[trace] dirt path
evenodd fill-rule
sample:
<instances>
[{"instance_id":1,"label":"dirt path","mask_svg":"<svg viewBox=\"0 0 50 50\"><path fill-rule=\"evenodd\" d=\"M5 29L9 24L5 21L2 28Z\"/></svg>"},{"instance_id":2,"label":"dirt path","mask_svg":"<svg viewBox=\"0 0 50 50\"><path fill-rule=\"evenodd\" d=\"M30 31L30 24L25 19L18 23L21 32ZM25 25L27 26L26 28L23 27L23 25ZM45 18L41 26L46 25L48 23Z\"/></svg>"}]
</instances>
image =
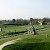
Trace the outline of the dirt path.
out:
<instances>
[{"instance_id":1,"label":"dirt path","mask_svg":"<svg viewBox=\"0 0 50 50\"><path fill-rule=\"evenodd\" d=\"M0 46L0 50L2 50L2 48L6 46L14 43L18 40L21 40L23 38L19 38L11 41L9 41L1 45Z\"/></svg>"}]
</instances>

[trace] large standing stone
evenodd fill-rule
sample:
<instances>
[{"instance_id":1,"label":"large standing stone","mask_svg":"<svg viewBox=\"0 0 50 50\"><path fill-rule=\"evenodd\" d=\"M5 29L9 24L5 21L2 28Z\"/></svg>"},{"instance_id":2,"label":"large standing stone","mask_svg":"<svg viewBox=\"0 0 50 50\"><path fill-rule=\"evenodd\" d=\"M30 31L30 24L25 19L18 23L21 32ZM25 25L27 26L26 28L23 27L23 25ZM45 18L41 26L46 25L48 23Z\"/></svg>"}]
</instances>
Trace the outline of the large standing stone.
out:
<instances>
[{"instance_id":1,"label":"large standing stone","mask_svg":"<svg viewBox=\"0 0 50 50\"><path fill-rule=\"evenodd\" d=\"M28 34L34 34L32 25L31 27L28 28Z\"/></svg>"},{"instance_id":2,"label":"large standing stone","mask_svg":"<svg viewBox=\"0 0 50 50\"><path fill-rule=\"evenodd\" d=\"M31 26L28 28L28 34L32 34L36 35L36 31L34 27L32 25L32 20L31 20L29 25Z\"/></svg>"},{"instance_id":3,"label":"large standing stone","mask_svg":"<svg viewBox=\"0 0 50 50\"><path fill-rule=\"evenodd\" d=\"M36 35L37 34L35 28L31 26L31 27L28 28L28 34L32 34Z\"/></svg>"}]
</instances>

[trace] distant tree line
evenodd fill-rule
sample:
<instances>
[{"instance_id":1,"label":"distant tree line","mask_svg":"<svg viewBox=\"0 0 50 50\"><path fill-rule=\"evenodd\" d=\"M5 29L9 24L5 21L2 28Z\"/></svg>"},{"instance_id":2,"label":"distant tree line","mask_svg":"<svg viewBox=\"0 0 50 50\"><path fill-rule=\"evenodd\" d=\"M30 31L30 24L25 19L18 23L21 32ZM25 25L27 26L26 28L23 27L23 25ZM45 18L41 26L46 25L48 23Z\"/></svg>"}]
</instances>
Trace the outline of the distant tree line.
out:
<instances>
[{"instance_id":1,"label":"distant tree line","mask_svg":"<svg viewBox=\"0 0 50 50\"><path fill-rule=\"evenodd\" d=\"M38 25L38 20L40 19L36 19L30 18L30 23L33 25Z\"/></svg>"},{"instance_id":2,"label":"distant tree line","mask_svg":"<svg viewBox=\"0 0 50 50\"><path fill-rule=\"evenodd\" d=\"M42 25L45 25L50 24L50 18L46 18L46 17L42 19L36 19L30 18L30 20L31 24L36 25L40 24L39 23L38 21L42 22Z\"/></svg>"},{"instance_id":3,"label":"distant tree line","mask_svg":"<svg viewBox=\"0 0 50 50\"><path fill-rule=\"evenodd\" d=\"M19 19L15 20L17 19L11 19L13 20L9 20L3 21L4 26L5 25L28 25L30 22L30 20L23 19Z\"/></svg>"},{"instance_id":4,"label":"distant tree line","mask_svg":"<svg viewBox=\"0 0 50 50\"><path fill-rule=\"evenodd\" d=\"M24 19L18 19L6 20L1 20L0 22L0 26L4 25L2 24L7 25L27 25L31 23L33 25L38 25L40 23L37 21L42 21L42 23L43 25L50 24L50 18L37 19L30 18L30 20Z\"/></svg>"},{"instance_id":5,"label":"distant tree line","mask_svg":"<svg viewBox=\"0 0 50 50\"><path fill-rule=\"evenodd\" d=\"M22 19L18 19L16 20L14 19L12 20L13 24L20 25L28 25L30 21L25 19L24 20Z\"/></svg>"},{"instance_id":6,"label":"distant tree line","mask_svg":"<svg viewBox=\"0 0 50 50\"><path fill-rule=\"evenodd\" d=\"M42 23L43 25L50 24L50 18L43 18L43 22Z\"/></svg>"}]
</instances>

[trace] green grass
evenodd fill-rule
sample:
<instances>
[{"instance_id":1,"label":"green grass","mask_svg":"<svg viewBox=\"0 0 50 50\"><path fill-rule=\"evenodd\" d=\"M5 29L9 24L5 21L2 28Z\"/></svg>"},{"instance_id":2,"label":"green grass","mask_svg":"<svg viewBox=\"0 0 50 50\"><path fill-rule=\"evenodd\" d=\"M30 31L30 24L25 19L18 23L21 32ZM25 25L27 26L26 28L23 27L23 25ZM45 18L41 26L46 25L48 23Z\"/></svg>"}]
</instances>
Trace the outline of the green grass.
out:
<instances>
[{"instance_id":1,"label":"green grass","mask_svg":"<svg viewBox=\"0 0 50 50\"><path fill-rule=\"evenodd\" d=\"M8 31L11 30L15 29L19 31L22 30L20 31L24 30L30 26L28 25L24 25L26 26L12 26L14 27L10 26L7 26L7 28L3 27L4 30L6 30L6 33L4 31L0 33L0 36L2 34L7 34L7 29ZM41 38L39 39L43 38L41 39L46 39L46 34L48 34L48 39L50 39L50 30L46 30L44 31L37 31L38 35L35 37L37 38ZM23 36L26 37L30 37L35 38L34 36L30 35L18 35L20 36L15 36L7 38L0 39L0 44L4 44L3 43L17 38L18 37L22 36L23 38ZM41 28L47 26L49 25L42 25L44 26L38 25L34 25L35 28ZM11 28L11 29L10 30L10 28Z\"/></svg>"},{"instance_id":2,"label":"green grass","mask_svg":"<svg viewBox=\"0 0 50 50\"><path fill-rule=\"evenodd\" d=\"M47 43L45 42L50 42L50 28L49 30L39 31L36 32L38 33L37 36L32 35L30 34L26 34L15 36L6 38L0 39L0 45L8 41L16 39L22 37L23 38L24 36L24 39L23 39L19 41L17 41L16 45L17 43L20 44L18 43L23 44L21 43L25 44L26 42L26 46L28 42L29 43L28 46L31 42L31 45L35 43L35 44L38 43L42 43L43 45L43 42ZM17 31L23 31L27 29L29 29L27 28L31 26L28 25L24 25L26 26L8 26L5 28L6 27L2 27L3 31L3 32L0 32L0 35L5 34L9 33L8 32L16 30ZM46 27L50 25L42 25L44 26L38 25L34 25L35 29L40 28ZM47 34L47 38L46 36ZM6 32L4 32L4 31L5 31ZM14 43L14 45L15 45L15 44ZM11 46L11 45L10 44L10 46ZM8 46L8 48L9 48L9 47Z\"/></svg>"},{"instance_id":3,"label":"green grass","mask_svg":"<svg viewBox=\"0 0 50 50\"><path fill-rule=\"evenodd\" d=\"M17 32L22 31L26 31L24 30L29 29L27 28L31 26L27 25L24 25L26 26L8 26L5 28L6 27L2 27L3 31L1 33L0 31L0 35L4 35L10 32L12 32L16 30ZM36 28L34 29L41 28L49 26L50 25L32 25Z\"/></svg>"},{"instance_id":4,"label":"green grass","mask_svg":"<svg viewBox=\"0 0 50 50\"><path fill-rule=\"evenodd\" d=\"M26 26L9 26L5 27L7 28L3 27L3 31L7 31L6 32L17 30L15 31L23 31L27 29L29 29L27 28L31 26L28 25L24 25ZM34 29L46 27L50 25L42 25L44 26L40 25L32 25L36 28Z\"/></svg>"},{"instance_id":5,"label":"green grass","mask_svg":"<svg viewBox=\"0 0 50 50\"><path fill-rule=\"evenodd\" d=\"M39 31L38 30L38 34L35 36L31 34L27 34L21 35L21 37L25 37L21 40L16 42L15 44L9 45L3 48L3 50L15 50L13 49L18 50L50 50L50 28L49 30ZM46 35L47 35L47 36L46 37Z\"/></svg>"},{"instance_id":6,"label":"green grass","mask_svg":"<svg viewBox=\"0 0 50 50\"><path fill-rule=\"evenodd\" d=\"M4 38L0 39L0 45L8 41L10 41L16 39L23 37L23 35L16 35L18 36L7 37L9 38Z\"/></svg>"},{"instance_id":7,"label":"green grass","mask_svg":"<svg viewBox=\"0 0 50 50\"><path fill-rule=\"evenodd\" d=\"M43 43L24 43L20 44L22 43L17 43L6 47L2 49L5 50L50 50L50 46L49 48L50 44L50 43L45 42Z\"/></svg>"},{"instance_id":8,"label":"green grass","mask_svg":"<svg viewBox=\"0 0 50 50\"><path fill-rule=\"evenodd\" d=\"M16 29L17 33L19 31L25 31L27 26L26 27L24 26L8 26L5 28L6 27L2 27L3 31L1 33L0 31L0 35L4 34L2 35L9 33L10 32L14 32Z\"/></svg>"},{"instance_id":9,"label":"green grass","mask_svg":"<svg viewBox=\"0 0 50 50\"><path fill-rule=\"evenodd\" d=\"M36 28L34 29L41 28L42 28L50 26L50 25L32 25Z\"/></svg>"}]
</instances>

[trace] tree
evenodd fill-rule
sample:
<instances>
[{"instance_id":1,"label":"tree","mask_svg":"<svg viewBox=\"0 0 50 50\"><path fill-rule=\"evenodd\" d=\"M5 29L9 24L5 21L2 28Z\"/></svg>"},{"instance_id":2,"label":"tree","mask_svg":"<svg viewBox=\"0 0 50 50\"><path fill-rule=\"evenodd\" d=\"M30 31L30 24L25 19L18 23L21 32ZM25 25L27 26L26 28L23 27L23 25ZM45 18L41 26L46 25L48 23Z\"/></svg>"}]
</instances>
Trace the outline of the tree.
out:
<instances>
[{"instance_id":1,"label":"tree","mask_svg":"<svg viewBox=\"0 0 50 50\"><path fill-rule=\"evenodd\" d=\"M30 23L36 25L38 24L38 19L36 19L30 18Z\"/></svg>"},{"instance_id":2,"label":"tree","mask_svg":"<svg viewBox=\"0 0 50 50\"><path fill-rule=\"evenodd\" d=\"M17 20L13 19L12 20L13 24L15 24L15 21Z\"/></svg>"},{"instance_id":3,"label":"tree","mask_svg":"<svg viewBox=\"0 0 50 50\"><path fill-rule=\"evenodd\" d=\"M29 23L29 20L23 20L23 24L26 25L30 24Z\"/></svg>"},{"instance_id":4,"label":"tree","mask_svg":"<svg viewBox=\"0 0 50 50\"><path fill-rule=\"evenodd\" d=\"M48 18L43 18L43 20L42 24L45 25L49 22L50 22L50 19Z\"/></svg>"},{"instance_id":5,"label":"tree","mask_svg":"<svg viewBox=\"0 0 50 50\"><path fill-rule=\"evenodd\" d=\"M18 24L16 25L23 25L23 19L17 19L16 23Z\"/></svg>"},{"instance_id":6,"label":"tree","mask_svg":"<svg viewBox=\"0 0 50 50\"><path fill-rule=\"evenodd\" d=\"M0 27L4 26L3 25L3 22L1 20L0 22Z\"/></svg>"},{"instance_id":7,"label":"tree","mask_svg":"<svg viewBox=\"0 0 50 50\"><path fill-rule=\"evenodd\" d=\"M28 25L29 24L29 20L24 20L26 19L22 20L24 19L17 19L16 22L17 25Z\"/></svg>"},{"instance_id":8,"label":"tree","mask_svg":"<svg viewBox=\"0 0 50 50\"><path fill-rule=\"evenodd\" d=\"M30 23L33 24L33 18L30 18Z\"/></svg>"},{"instance_id":9,"label":"tree","mask_svg":"<svg viewBox=\"0 0 50 50\"><path fill-rule=\"evenodd\" d=\"M15 22L15 19L14 19L11 21Z\"/></svg>"}]
</instances>

